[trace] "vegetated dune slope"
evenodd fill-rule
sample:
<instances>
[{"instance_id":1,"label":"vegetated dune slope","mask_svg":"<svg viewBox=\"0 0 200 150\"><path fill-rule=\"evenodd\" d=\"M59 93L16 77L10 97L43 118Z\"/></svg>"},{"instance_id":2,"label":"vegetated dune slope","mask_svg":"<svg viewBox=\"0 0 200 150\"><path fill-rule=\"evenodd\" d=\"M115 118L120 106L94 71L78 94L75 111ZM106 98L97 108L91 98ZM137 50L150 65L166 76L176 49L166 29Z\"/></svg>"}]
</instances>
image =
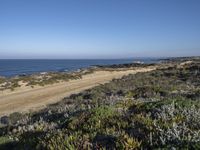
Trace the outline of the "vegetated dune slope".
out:
<instances>
[{"instance_id":1,"label":"vegetated dune slope","mask_svg":"<svg viewBox=\"0 0 200 150\"><path fill-rule=\"evenodd\" d=\"M88 89L98 85L99 84L103 84L110 81L115 78L120 78L125 75L138 73L139 72L146 72L151 71L156 69L156 66L152 67L139 68L131 70L121 71L97 71L91 74L84 75L81 79L58 83L52 85L48 85L43 87L39 87L31 88L30 87L24 88L25 87L16 89L18 90L12 91L5 91L1 93L0 94L0 115L9 114L14 112L18 112L33 111L43 108L47 105L58 101L63 99L63 98L72 94L80 92L80 91Z\"/></svg>"}]
</instances>

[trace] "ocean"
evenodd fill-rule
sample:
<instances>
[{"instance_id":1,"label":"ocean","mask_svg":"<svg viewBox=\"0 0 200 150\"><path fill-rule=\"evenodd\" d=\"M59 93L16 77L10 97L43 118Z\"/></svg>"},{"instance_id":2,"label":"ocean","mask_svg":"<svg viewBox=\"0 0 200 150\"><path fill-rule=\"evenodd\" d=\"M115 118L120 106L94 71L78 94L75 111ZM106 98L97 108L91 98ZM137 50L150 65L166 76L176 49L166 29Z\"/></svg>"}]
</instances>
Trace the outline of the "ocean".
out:
<instances>
[{"instance_id":1,"label":"ocean","mask_svg":"<svg viewBox=\"0 0 200 150\"><path fill-rule=\"evenodd\" d=\"M54 72L61 72L74 71L82 68L86 68L97 65L105 65L118 64L131 63L135 61L140 61L146 63L154 63L158 61L158 59L148 58L141 58L139 59L72 59L60 60L62 59L57 60L51 59L53 60L43 59L0 59L0 76L10 77L18 75L22 75L27 74L25 75L36 73L53 71Z\"/></svg>"}]
</instances>

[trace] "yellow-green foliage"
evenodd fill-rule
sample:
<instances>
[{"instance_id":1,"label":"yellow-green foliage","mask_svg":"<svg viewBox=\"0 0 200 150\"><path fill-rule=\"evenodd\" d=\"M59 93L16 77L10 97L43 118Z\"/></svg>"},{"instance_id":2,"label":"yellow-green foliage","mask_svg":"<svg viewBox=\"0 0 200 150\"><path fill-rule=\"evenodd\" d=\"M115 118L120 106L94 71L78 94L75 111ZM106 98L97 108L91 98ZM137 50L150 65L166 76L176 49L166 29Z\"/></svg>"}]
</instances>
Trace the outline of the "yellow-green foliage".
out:
<instances>
[{"instance_id":1,"label":"yellow-green foliage","mask_svg":"<svg viewBox=\"0 0 200 150\"><path fill-rule=\"evenodd\" d=\"M132 150L139 149L141 145L141 143L142 142L138 141L138 139L131 137L127 134L123 133L118 139L116 146L117 144L117 148L122 149L128 150Z\"/></svg>"},{"instance_id":2,"label":"yellow-green foliage","mask_svg":"<svg viewBox=\"0 0 200 150\"><path fill-rule=\"evenodd\" d=\"M14 140L11 139L7 136L1 136L0 139L0 145L2 145L10 142Z\"/></svg>"},{"instance_id":3,"label":"yellow-green foliage","mask_svg":"<svg viewBox=\"0 0 200 150\"><path fill-rule=\"evenodd\" d=\"M89 135L81 132L74 132L73 134L67 135L67 132L66 134L64 130L63 132L57 133L53 135L44 137L46 138L44 139L46 140L42 140L40 144L37 146L42 147L45 149L52 150L67 150L84 149L88 149L92 146L91 145L89 141Z\"/></svg>"}]
</instances>

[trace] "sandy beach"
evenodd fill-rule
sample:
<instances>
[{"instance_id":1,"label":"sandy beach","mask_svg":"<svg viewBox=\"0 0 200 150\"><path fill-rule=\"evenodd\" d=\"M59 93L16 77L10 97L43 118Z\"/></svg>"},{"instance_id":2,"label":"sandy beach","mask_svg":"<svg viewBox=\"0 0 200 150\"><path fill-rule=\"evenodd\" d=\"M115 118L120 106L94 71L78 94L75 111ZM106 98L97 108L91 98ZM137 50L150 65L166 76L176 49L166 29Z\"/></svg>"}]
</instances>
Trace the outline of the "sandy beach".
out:
<instances>
[{"instance_id":1,"label":"sandy beach","mask_svg":"<svg viewBox=\"0 0 200 150\"><path fill-rule=\"evenodd\" d=\"M138 73L139 72L146 72L151 71L156 69L156 67L147 67L143 68L136 68L131 70L121 71L95 71L94 73L85 75L80 79L67 81L45 86L44 87L38 86L33 88L29 87L20 87L13 91L4 91L0 93L0 115L6 115L15 112L20 112L35 111L43 108L49 104L51 104L59 101L63 99L63 98L82 91L110 81L115 78L120 78L125 75Z\"/></svg>"}]
</instances>

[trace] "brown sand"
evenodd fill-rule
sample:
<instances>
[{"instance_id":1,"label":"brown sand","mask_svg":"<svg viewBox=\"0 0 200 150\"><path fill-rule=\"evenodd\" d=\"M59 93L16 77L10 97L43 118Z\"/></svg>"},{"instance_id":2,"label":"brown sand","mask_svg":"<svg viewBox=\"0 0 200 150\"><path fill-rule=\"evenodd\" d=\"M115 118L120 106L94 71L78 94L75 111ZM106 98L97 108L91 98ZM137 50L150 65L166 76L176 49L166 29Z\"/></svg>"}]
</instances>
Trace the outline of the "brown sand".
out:
<instances>
[{"instance_id":1,"label":"brown sand","mask_svg":"<svg viewBox=\"0 0 200 150\"><path fill-rule=\"evenodd\" d=\"M87 89L91 88L100 84L103 84L110 81L115 78L120 78L125 75L138 73L139 72L146 72L151 71L156 69L156 67L146 67L144 68L139 68L131 70L121 71L97 71L91 74L84 75L81 79L58 83L52 85L48 85L43 87L33 87L35 88L28 87L24 87L24 86L19 88L14 91L4 91L0 93L0 116L9 114L14 112L18 112L35 111L39 109L44 108L46 105L54 103L59 101L63 99L63 98L72 94L80 92Z\"/></svg>"}]
</instances>

